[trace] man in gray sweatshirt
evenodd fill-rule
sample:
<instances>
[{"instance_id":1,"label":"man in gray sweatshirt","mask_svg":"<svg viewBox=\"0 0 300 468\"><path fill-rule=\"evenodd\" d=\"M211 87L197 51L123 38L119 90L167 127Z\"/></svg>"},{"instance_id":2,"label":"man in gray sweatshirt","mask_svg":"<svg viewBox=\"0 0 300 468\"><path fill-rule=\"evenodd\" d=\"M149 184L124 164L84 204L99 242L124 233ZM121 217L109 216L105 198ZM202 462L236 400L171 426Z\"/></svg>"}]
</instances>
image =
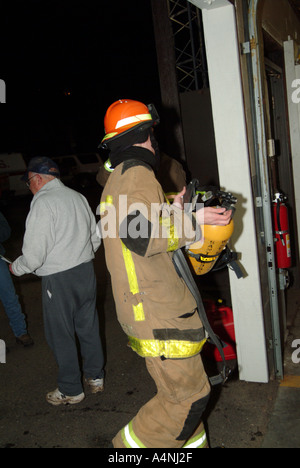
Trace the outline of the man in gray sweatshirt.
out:
<instances>
[{"instance_id":1,"label":"man in gray sweatshirt","mask_svg":"<svg viewBox=\"0 0 300 468\"><path fill-rule=\"evenodd\" d=\"M76 404L83 400L85 396L82 385L76 342L76 334L79 340L85 378L93 394L103 390L104 366L103 350L99 333L99 324L96 306L97 287L93 264L94 255L101 243L100 237L97 232L96 220L85 197L65 186L59 179L59 168L50 158L38 157L31 160L24 178L29 188L34 196L26 222L26 228L21 256L14 261L10 267L11 272L17 276L34 273L42 278L42 294L44 323L46 339L55 356L59 369L57 389L47 394L46 399L51 405Z\"/></svg>"}]
</instances>

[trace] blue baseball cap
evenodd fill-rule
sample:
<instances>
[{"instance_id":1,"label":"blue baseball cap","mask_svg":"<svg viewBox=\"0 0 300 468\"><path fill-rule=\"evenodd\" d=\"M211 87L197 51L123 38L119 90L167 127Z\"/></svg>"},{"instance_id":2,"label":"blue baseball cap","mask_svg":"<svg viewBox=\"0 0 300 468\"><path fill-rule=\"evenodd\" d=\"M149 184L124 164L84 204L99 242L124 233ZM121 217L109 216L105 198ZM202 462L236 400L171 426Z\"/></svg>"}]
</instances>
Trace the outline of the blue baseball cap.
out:
<instances>
[{"instance_id":1,"label":"blue baseball cap","mask_svg":"<svg viewBox=\"0 0 300 468\"><path fill-rule=\"evenodd\" d=\"M60 177L60 173L59 169L57 165L54 161L47 157L35 157L30 160L26 172L22 178L22 180L27 181L28 181L28 176L29 172L37 173L38 174L51 175L55 177Z\"/></svg>"}]
</instances>

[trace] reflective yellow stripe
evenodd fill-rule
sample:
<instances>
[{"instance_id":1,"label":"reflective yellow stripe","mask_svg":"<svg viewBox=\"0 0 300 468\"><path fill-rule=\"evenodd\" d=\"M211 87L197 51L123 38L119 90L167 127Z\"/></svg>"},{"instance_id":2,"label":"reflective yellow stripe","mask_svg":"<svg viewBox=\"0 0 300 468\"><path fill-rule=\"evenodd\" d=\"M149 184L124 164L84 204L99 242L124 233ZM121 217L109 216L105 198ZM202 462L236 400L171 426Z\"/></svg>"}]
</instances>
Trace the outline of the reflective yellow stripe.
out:
<instances>
[{"instance_id":1,"label":"reflective yellow stripe","mask_svg":"<svg viewBox=\"0 0 300 468\"><path fill-rule=\"evenodd\" d=\"M126 118L119 121L116 126L116 130L121 128L135 123L138 124L143 122L152 121L152 117L151 114L141 114L139 115L138 115ZM105 135L102 141L103 142L108 139L112 138L115 136L121 134L118 132L113 132Z\"/></svg>"},{"instance_id":2,"label":"reflective yellow stripe","mask_svg":"<svg viewBox=\"0 0 300 468\"><path fill-rule=\"evenodd\" d=\"M171 219L168 217L166 218L160 218L160 224L165 228L168 230L168 246L167 251L170 252L177 250L178 250L179 246L179 239L174 224L171 223Z\"/></svg>"},{"instance_id":3,"label":"reflective yellow stripe","mask_svg":"<svg viewBox=\"0 0 300 468\"><path fill-rule=\"evenodd\" d=\"M151 114L142 114L134 116L133 116L123 119L122 119L117 123L116 128L117 129L131 124L138 123L146 121L151 121L152 119L152 118Z\"/></svg>"},{"instance_id":4,"label":"reflective yellow stripe","mask_svg":"<svg viewBox=\"0 0 300 468\"><path fill-rule=\"evenodd\" d=\"M138 294L139 292L138 280L137 279L135 267L132 256L131 251L121 242L122 246L122 250L125 264L128 280L131 293L134 295ZM135 321L144 321L145 319L144 311L142 301L137 305L133 305L133 309L134 313Z\"/></svg>"},{"instance_id":5,"label":"reflective yellow stripe","mask_svg":"<svg viewBox=\"0 0 300 468\"><path fill-rule=\"evenodd\" d=\"M106 134L102 141L102 142L110 138L112 138L117 135L118 135L118 132L114 132L112 133Z\"/></svg>"},{"instance_id":6,"label":"reflective yellow stripe","mask_svg":"<svg viewBox=\"0 0 300 468\"><path fill-rule=\"evenodd\" d=\"M168 251L170 252L178 250L179 246L179 241L178 237L176 233L176 229L174 225L172 224L170 227L170 236L168 239Z\"/></svg>"},{"instance_id":7,"label":"reflective yellow stripe","mask_svg":"<svg viewBox=\"0 0 300 468\"><path fill-rule=\"evenodd\" d=\"M145 319L144 311L142 302L141 304L140 302L137 306L133 305L133 309L135 318L135 321L144 321Z\"/></svg>"},{"instance_id":8,"label":"reflective yellow stripe","mask_svg":"<svg viewBox=\"0 0 300 468\"><path fill-rule=\"evenodd\" d=\"M128 336L129 342L132 349L138 354L143 357L159 357L163 356L168 359L179 359L191 357L196 355L200 353L206 341L206 338L200 342L195 342L180 340L181 341L173 340L164 341L160 340L143 340L133 337Z\"/></svg>"},{"instance_id":9,"label":"reflective yellow stripe","mask_svg":"<svg viewBox=\"0 0 300 468\"><path fill-rule=\"evenodd\" d=\"M185 448L203 448L207 447L207 440L206 433L204 430L203 432L194 437L186 442L186 444L182 447Z\"/></svg>"},{"instance_id":10,"label":"reflective yellow stripe","mask_svg":"<svg viewBox=\"0 0 300 468\"><path fill-rule=\"evenodd\" d=\"M136 435L133 430L133 426L132 421L121 430L121 434L123 442L126 448L147 448L142 442ZM207 448L207 438L205 430L199 434L186 442L186 443L182 448L186 449L197 448Z\"/></svg>"},{"instance_id":11,"label":"reflective yellow stripe","mask_svg":"<svg viewBox=\"0 0 300 468\"><path fill-rule=\"evenodd\" d=\"M147 448L139 439L135 434L132 427L132 422L129 423L129 424L122 429L121 433L123 442L126 448Z\"/></svg>"},{"instance_id":12,"label":"reflective yellow stripe","mask_svg":"<svg viewBox=\"0 0 300 468\"><path fill-rule=\"evenodd\" d=\"M107 207L108 206L112 206L113 204L113 197L111 196L107 196L105 201L100 203L100 215L104 213L106 211Z\"/></svg>"},{"instance_id":13,"label":"reflective yellow stripe","mask_svg":"<svg viewBox=\"0 0 300 468\"><path fill-rule=\"evenodd\" d=\"M167 196L169 194L164 193L164 197L167 204L170 205L171 205L170 201Z\"/></svg>"},{"instance_id":14,"label":"reflective yellow stripe","mask_svg":"<svg viewBox=\"0 0 300 468\"><path fill-rule=\"evenodd\" d=\"M105 170L111 173L115 170L111 167L111 162L109 158L104 164L104 166Z\"/></svg>"},{"instance_id":15,"label":"reflective yellow stripe","mask_svg":"<svg viewBox=\"0 0 300 468\"><path fill-rule=\"evenodd\" d=\"M170 204L171 204L168 197L173 196L175 196L179 194L179 192L169 192L164 194L166 199L169 205Z\"/></svg>"}]
</instances>

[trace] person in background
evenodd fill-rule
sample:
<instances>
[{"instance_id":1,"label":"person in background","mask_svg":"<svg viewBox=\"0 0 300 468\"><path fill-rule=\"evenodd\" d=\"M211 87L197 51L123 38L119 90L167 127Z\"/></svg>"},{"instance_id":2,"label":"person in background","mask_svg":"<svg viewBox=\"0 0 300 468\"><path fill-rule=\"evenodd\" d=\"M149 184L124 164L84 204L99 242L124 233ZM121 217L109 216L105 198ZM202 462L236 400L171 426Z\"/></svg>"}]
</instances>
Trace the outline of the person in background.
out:
<instances>
[{"instance_id":1,"label":"person in background","mask_svg":"<svg viewBox=\"0 0 300 468\"><path fill-rule=\"evenodd\" d=\"M16 342L26 347L33 345L34 343L27 331L26 321L17 295L15 289L7 264L4 260L0 258L0 300L2 303L6 314L9 320L10 326L16 338ZM4 216L0 211L0 254L5 255L5 250L2 243L9 239L11 232L10 226Z\"/></svg>"},{"instance_id":2,"label":"person in background","mask_svg":"<svg viewBox=\"0 0 300 468\"><path fill-rule=\"evenodd\" d=\"M42 278L42 292L44 323L46 339L55 356L59 368L57 389L47 394L46 400L54 406L80 403L85 397L81 380L81 374L76 343L76 334L79 341L85 379L93 394L104 390L104 359L99 330L99 322L96 306L97 288L93 260L101 241L97 233L96 220L85 197L67 187L59 180L60 174L59 169L55 162L45 157L37 157L30 161L24 178L30 190L34 196L26 222L26 228L23 244L22 255L10 265L11 272L18 276L34 273Z\"/></svg>"}]
</instances>

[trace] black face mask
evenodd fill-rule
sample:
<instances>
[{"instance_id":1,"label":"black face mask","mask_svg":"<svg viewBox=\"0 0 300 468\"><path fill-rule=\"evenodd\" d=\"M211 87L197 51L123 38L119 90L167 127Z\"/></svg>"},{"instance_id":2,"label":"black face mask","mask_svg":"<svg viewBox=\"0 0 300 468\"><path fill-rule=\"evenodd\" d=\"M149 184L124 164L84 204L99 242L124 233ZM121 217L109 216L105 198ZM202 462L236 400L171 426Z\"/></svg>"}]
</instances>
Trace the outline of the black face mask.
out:
<instances>
[{"instance_id":1,"label":"black face mask","mask_svg":"<svg viewBox=\"0 0 300 468\"><path fill-rule=\"evenodd\" d=\"M123 152L125 150L136 144L143 143L148 139L149 133L149 129L142 131L130 132L112 141L107 143L107 146L110 151L110 159L119 153Z\"/></svg>"},{"instance_id":2,"label":"black face mask","mask_svg":"<svg viewBox=\"0 0 300 468\"><path fill-rule=\"evenodd\" d=\"M159 169L160 163L160 155L159 146L157 141L153 134L152 128L149 128L141 132L131 132L111 142L109 145L110 152L109 157L112 168L114 168L121 163L129 159L136 159L141 160L147 163L156 171ZM155 153L154 155L150 150L134 146L134 145L146 142L150 135L151 144Z\"/></svg>"}]
</instances>

